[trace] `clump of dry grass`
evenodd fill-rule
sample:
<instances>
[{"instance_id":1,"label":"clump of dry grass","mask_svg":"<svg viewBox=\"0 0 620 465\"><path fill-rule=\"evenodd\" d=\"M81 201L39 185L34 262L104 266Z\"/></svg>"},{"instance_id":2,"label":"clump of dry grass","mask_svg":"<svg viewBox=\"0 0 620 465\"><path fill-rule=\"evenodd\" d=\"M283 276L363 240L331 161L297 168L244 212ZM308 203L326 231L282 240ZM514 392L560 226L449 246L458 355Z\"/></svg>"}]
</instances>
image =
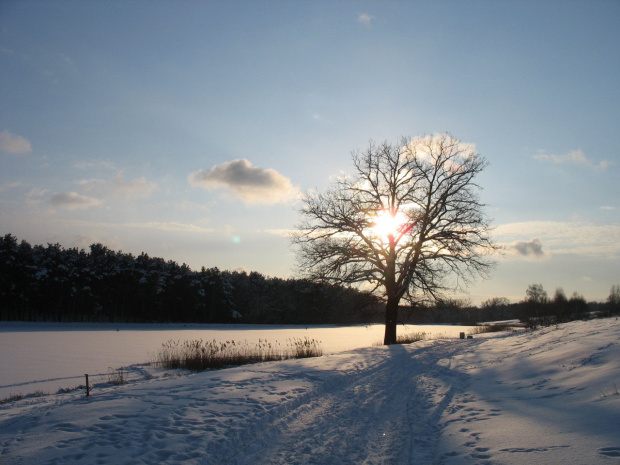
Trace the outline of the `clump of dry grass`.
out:
<instances>
[{"instance_id":1,"label":"clump of dry grass","mask_svg":"<svg viewBox=\"0 0 620 465\"><path fill-rule=\"evenodd\" d=\"M25 397L21 394L10 394L10 395L0 400L0 405L21 400Z\"/></svg>"},{"instance_id":2,"label":"clump of dry grass","mask_svg":"<svg viewBox=\"0 0 620 465\"><path fill-rule=\"evenodd\" d=\"M122 385L127 383L127 377L124 369L121 367L117 369L113 369L112 367L108 367L108 383L116 385Z\"/></svg>"},{"instance_id":3,"label":"clump of dry grass","mask_svg":"<svg viewBox=\"0 0 620 465\"><path fill-rule=\"evenodd\" d=\"M161 349L156 355L154 363L158 364L167 369L187 369L193 371L202 371L210 369L218 369L252 363L283 360L294 358L305 358L319 356L323 353L319 341L307 338L294 338L287 340L287 344L283 346L278 342L272 343L266 340L259 340L256 344L251 344L246 341L240 343L233 341L219 342L215 340L210 341L192 340L183 342L171 340L163 344Z\"/></svg>"},{"instance_id":4,"label":"clump of dry grass","mask_svg":"<svg viewBox=\"0 0 620 465\"><path fill-rule=\"evenodd\" d=\"M408 344L428 339L428 334L425 332L410 332L397 336L397 344Z\"/></svg>"},{"instance_id":5,"label":"clump of dry grass","mask_svg":"<svg viewBox=\"0 0 620 465\"><path fill-rule=\"evenodd\" d=\"M26 398L40 397L50 395L42 390L37 390L32 393L24 395L20 393L18 394L11 394L3 399L0 399L0 405L12 402L16 402Z\"/></svg>"}]
</instances>

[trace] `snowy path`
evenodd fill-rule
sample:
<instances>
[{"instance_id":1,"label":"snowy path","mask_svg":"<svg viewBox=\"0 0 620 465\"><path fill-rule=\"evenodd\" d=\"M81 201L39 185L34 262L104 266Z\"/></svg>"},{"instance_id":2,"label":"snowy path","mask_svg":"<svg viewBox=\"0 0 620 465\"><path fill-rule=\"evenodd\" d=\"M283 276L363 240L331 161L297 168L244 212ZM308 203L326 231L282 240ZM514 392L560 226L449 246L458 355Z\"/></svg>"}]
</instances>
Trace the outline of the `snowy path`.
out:
<instances>
[{"instance_id":1,"label":"snowy path","mask_svg":"<svg viewBox=\"0 0 620 465\"><path fill-rule=\"evenodd\" d=\"M437 356L455 352L459 347L452 343L443 352L435 345L432 358L425 355L429 348L412 351L408 347L398 346L392 347L372 357L373 364L336 382L330 379L305 396L303 404L267 425L264 432L236 449L235 456L226 458L226 463L249 464L313 464L348 463L355 464L424 463L435 458L438 423L442 413L452 396L453 390L419 374L435 369Z\"/></svg>"},{"instance_id":2,"label":"snowy path","mask_svg":"<svg viewBox=\"0 0 620 465\"><path fill-rule=\"evenodd\" d=\"M428 341L408 346L376 347L311 359L259 364L188 376L143 380L123 387L97 387L89 399L79 392L29 399L0 406L0 464L173 464L228 465L359 464L368 465L557 464L620 464L620 395L614 393L614 383L620 384L620 322L612 319L569 324L526 334L459 340Z\"/></svg>"}]
</instances>

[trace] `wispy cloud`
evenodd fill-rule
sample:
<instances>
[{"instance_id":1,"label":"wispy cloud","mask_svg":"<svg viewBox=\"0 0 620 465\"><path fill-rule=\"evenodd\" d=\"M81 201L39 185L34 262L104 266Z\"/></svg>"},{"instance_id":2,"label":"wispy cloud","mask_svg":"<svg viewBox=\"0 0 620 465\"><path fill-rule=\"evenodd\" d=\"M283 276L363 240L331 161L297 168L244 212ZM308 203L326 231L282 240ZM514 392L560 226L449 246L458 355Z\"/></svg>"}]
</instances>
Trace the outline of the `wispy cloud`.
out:
<instances>
[{"instance_id":1,"label":"wispy cloud","mask_svg":"<svg viewBox=\"0 0 620 465\"><path fill-rule=\"evenodd\" d=\"M165 222L152 221L148 222L124 222L120 223L112 222L104 222L77 220L73 220L63 219L63 224L75 226L83 230L88 230L90 229L99 231L111 229L117 232L119 228L138 229L145 229L165 231L200 233L212 233L217 230L205 227L190 223L174 222L173 221Z\"/></svg>"},{"instance_id":2,"label":"wispy cloud","mask_svg":"<svg viewBox=\"0 0 620 465\"><path fill-rule=\"evenodd\" d=\"M519 243L521 251L521 256L525 256L522 252L530 252L529 258L536 256L531 254L536 250L536 240L541 242L541 252L544 243L544 255L539 258L560 254L570 254L602 257L608 259L620 258L620 224L598 224L578 221L566 222L539 221L500 224L494 231L495 240L505 245L508 250L512 250L513 256L518 255L518 249L514 247Z\"/></svg>"},{"instance_id":3,"label":"wispy cloud","mask_svg":"<svg viewBox=\"0 0 620 465\"><path fill-rule=\"evenodd\" d=\"M582 150L576 150L564 155L548 154L543 152L532 156L532 158L539 161L548 162L555 164L568 164L589 166L602 169L606 169L610 164L608 160L603 160L597 163L585 156Z\"/></svg>"},{"instance_id":4,"label":"wispy cloud","mask_svg":"<svg viewBox=\"0 0 620 465\"><path fill-rule=\"evenodd\" d=\"M358 22L364 25L365 26L371 26L373 21L375 18L371 15L367 13L360 13L358 16Z\"/></svg>"},{"instance_id":5,"label":"wispy cloud","mask_svg":"<svg viewBox=\"0 0 620 465\"><path fill-rule=\"evenodd\" d=\"M73 60L69 57L63 53L59 53L56 55L57 59L66 64L73 66L74 64Z\"/></svg>"},{"instance_id":6,"label":"wispy cloud","mask_svg":"<svg viewBox=\"0 0 620 465\"><path fill-rule=\"evenodd\" d=\"M88 160L81 160L76 162L73 166L77 169L81 170L96 169L104 168L105 169L115 169L115 165L112 161L106 160L100 160L96 161Z\"/></svg>"},{"instance_id":7,"label":"wispy cloud","mask_svg":"<svg viewBox=\"0 0 620 465\"><path fill-rule=\"evenodd\" d=\"M273 169L265 169L254 166L246 159L238 159L217 165L208 170L199 170L192 173L188 176L188 182L193 186L210 190L224 188L246 203L255 204L261 204L288 203L298 198L299 190L291 184L291 180Z\"/></svg>"},{"instance_id":8,"label":"wispy cloud","mask_svg":"<svg viewBox=\"0 0 620 465\"><path fill-rule=\"evenodd\" d=\"M122 170L113 178L108 180L98 179L85 179L77 181L77 184L83 187L86 192L94 192L105 197L110 196L120 200L140 199L149 198L157 188L157 184L152 182L148 182L144 176L129 180L125 180Z\"/></svg>"},{"instance_id":9,"label":"wispy cloud","mask_svg":"<svg viewBox=\"0 0 620 465\"><path fill-rule=\"evenodd\" d=\"M50 198L50 204L55 207L64 208L69 210L86 209L100 205L103 201L92 197L81 195L75 192L62 192L53 194Z\"/></svg>"},{"instance_id":10,"label":"wispy cloud","mask_svg":"<svg viewBox=\"0 0 620 465\"><path fill-rule=\"evenodd\" d=\"M1 192L14 189L16 188L23 187L23 184L20 182L11 182L13 183L9 183L0 185L0 192Z\"/></svg>"},{"instance_id":11,"label":"wispy cloud","mask_svg":"<svg viewBox=\"0 0 620 465\"><path fill-rule=\"evenodd\" d=\"M215 230L212 228L207 228L189 223L169 222L145 222L141 223L125 223L121 225L123 226L131 228L152 229L165 231L209 233Z\"/></svg>"},{"instance_id":12,"label":"wispy cloud","mask_svg":"<svg viewBox=\"0 0 620 465\"><path fill-rule=\"evenodd\" d=\"M42 188L34 187L29 190L26 195L26 202L32 204L36 204L46 200L48 195L50 191L46 189Z\"/></svg>"},{"instance_id":13,"label":"wispy cloud","mask_svg":"<svg viewBox=\"0 0 620 465\"><path fill-rule=\"evenodd\" d=\"M263 231L263 232L267 234L285 237L291 237L291 235L299 231L292 229L267 229Z\"/></svg>"},{"instance_id":14,"label":"wispy cloud","mask_svg":"<svg viewBox=\"0 0 620 465\"><path fill-rule=\"evenodd\" d=\"M0 150L12 154L22 154L29 153L32 149L30 141L21 136L13 134L6 130L1 132L0 133Z\"/></svg>"},{"instance_id":15,"label":"wispy cloud","mask_svg":"<svg viewBox=\"0 0 620 465\"><path fill-rule=\"evenodd\" d=\"M6 55L8 56L21 58L19 59L26 61L30 59L29 56L23 53L16 51L12 49L8 49L4 47L0 48L0 54Z\"/></svg>"}]
</instances>

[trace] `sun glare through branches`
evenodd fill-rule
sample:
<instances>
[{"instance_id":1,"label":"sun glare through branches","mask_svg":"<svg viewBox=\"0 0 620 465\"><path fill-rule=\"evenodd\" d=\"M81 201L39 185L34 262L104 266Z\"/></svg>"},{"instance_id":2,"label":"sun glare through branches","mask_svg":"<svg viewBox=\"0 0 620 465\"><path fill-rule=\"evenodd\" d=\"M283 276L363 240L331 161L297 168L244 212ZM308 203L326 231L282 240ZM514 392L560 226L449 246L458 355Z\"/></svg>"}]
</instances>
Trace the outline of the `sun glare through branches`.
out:
<instances>
[{"instance_id":1,"label":"sun glare through branches","mask_svg":"<svg viewBox=\"0 0 620 465\"><path fill-rule=\"evenodd\" d=\"M397 237L402 232L407 223L407 217L403 212L399 211L393 213L388 210L381 210L372 218L371 230L375 236L376 236L383 242L389 242L390 236L393 238Z\"/></svg>"}]
</instances>

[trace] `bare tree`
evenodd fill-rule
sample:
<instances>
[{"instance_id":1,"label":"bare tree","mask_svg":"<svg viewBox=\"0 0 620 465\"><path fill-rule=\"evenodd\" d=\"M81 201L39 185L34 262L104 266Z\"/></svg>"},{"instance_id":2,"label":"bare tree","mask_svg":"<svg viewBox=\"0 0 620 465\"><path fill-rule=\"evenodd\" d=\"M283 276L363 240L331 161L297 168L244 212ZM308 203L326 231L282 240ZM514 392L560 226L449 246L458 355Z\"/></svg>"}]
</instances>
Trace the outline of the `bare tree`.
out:
<instances>
[{"instance_id":1,"label":"bare tree","mask_svg":"<svg viewBox=\"0 0 620 465\"><path fill-rule=\"evenodd\" d=\"M397 144L371 142L364 152L353 153L355 174L337 179L324 193L309 192L303 197L302 222L292 240L297 246L300 271L311 278L344 284L368 283L373 291L383 296L386 302L385 344L395 344L398 307L401 299L406 298L413 304L422 300L435 300L448 290L460 289L476 276L486 276L493 264L488 255L497 248L489 238L490 226L483 212L485 205L481 203L475 178L486 166L485 160L474 149L449 135L443 134L402 140Z\"/></svg>"},{"instance_id":2,"label":"bare tree","mask_svg":"<svg viewBox=\"0 0 620 465\"><path fill-rule=\"evenodd\" d=\"M620 313L620 285L612 285L609 295L607 299L607 304L610 314L616 314Z\"/></svg>"},{"instance_id":3,"label":"bare tree","mask_svg":"<svg viewBox=\"0 0 620 465\"><path fill-rule=\"evenodd\" d=\"M547 293L544 289L542 284L533 284L529 285L526 291L526 301L529 302L539 304L545 304L549 302L549 299Z\"/></svg>"}]
</instances>

